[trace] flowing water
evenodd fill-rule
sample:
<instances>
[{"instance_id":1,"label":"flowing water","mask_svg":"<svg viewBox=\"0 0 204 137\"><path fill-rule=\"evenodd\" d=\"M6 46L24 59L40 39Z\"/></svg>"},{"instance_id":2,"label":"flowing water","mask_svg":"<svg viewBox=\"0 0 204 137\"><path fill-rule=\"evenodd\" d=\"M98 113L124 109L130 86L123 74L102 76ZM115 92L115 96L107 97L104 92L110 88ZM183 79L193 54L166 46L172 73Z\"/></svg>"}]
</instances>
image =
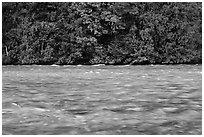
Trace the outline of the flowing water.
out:
<instances>
[{"instance_id":1,"label":"flowing water","mask_svg":"<svg viewBox=\"0 0 204 137\"><path fill-rule=\"evenodd\" d=\"M135 135L145 134L149 135L156 134L183 134L187 135L194 134L202 134L202 65L169 65L127 66L102 66L97 66L2 66L2 134L25 134L30 135L41 134L45 134L49 135L54 134L97 134L108 135L112 134Z\"/></svg>"}]
</instances>

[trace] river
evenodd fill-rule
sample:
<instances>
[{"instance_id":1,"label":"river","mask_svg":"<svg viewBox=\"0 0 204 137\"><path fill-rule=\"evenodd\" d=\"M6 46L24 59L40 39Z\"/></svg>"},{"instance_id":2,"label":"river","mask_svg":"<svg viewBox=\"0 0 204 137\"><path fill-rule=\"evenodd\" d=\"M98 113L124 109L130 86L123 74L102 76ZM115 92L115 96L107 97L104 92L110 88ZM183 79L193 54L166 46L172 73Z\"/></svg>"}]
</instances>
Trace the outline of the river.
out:
<instances>
[{"instance_id":1,"label":"river","mask_svg":"<svg viewBox=\"0 0 204 137\"><path fill-rule=\"evenodd\" d=\"M159 134L164 135L172 135L176 134L189 135L202 135L202 65L143 65L133 66L129 65L121 66L105 66L101 65L89 66L42 66L38 65L16 66L10 66L2 66L2 134L8 134L17 135L21 134L32 135L62 135L69 135L73 134L86 135L90 134L97 135L155 135Z\"/></svg>"}]
</instances>

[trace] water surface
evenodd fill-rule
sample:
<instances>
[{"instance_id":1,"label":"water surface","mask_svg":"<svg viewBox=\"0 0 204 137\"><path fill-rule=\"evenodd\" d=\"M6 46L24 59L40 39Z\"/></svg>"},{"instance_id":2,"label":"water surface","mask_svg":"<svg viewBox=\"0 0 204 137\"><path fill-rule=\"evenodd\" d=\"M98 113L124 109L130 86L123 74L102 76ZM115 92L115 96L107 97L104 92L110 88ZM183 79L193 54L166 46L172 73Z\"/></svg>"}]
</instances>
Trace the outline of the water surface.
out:
<instances>
[{"instance_id":1,"label":"water surface","mask_svg":"<svg viewBox=\"0 0 204 137\"><path fill-rule=\"evenodd\" d=\"M202 70L201 65L179 65L169 66L171 65L125 66L36 66L3 66L2 71L2 130L3 134L95 134L101 134L105 135L116 134L131 134L135 135L144 134L150 135L153 134L202 134Z\"/></svg>"}]
</instances>

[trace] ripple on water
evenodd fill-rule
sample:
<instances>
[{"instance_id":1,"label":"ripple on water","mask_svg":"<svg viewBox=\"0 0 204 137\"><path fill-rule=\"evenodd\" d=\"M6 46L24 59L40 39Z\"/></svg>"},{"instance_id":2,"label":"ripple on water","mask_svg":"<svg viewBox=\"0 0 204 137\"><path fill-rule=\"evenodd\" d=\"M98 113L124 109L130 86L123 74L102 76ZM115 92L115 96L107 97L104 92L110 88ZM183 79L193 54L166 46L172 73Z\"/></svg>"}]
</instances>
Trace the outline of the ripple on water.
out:
<instances>
[{"instance_id":1,"label":"ripple on water","mask_svg":"<svg viewBox=\"0 0 204 137\"><path fill-rule=\"evenodd\" d=\"M2 134L80 134L169 134L183 133L190 134L201 134L202 128L202 98L202 82L201 67L195 66L133 66L127 67L105 66L101 67L85 66L81 65L79 69L78 66L63 67L43 66L9 66L3 67L2 76ZM18 103L20 107L11 103Z\"/></svg>"}]
</instances>

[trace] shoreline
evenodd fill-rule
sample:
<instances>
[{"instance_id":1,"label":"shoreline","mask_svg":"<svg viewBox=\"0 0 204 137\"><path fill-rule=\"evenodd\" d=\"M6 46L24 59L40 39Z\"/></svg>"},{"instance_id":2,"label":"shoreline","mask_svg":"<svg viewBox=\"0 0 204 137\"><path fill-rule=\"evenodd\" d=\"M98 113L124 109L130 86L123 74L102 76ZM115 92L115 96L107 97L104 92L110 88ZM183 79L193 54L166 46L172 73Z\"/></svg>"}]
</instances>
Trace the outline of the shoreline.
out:
<instances>
[{"instance_id":1,"label":"shoreline","mask_svg":"<svg viewBox=\"0 0 204 137\"><path fill-rule=\"evenodd\" d=\"M179 63L175 64L171 63L162 63L160 64L2 64L2 66L67 66L65 65L70 66L144 66L159 65L202 65L202 63Z\"/></svg>"}]
</instances>

